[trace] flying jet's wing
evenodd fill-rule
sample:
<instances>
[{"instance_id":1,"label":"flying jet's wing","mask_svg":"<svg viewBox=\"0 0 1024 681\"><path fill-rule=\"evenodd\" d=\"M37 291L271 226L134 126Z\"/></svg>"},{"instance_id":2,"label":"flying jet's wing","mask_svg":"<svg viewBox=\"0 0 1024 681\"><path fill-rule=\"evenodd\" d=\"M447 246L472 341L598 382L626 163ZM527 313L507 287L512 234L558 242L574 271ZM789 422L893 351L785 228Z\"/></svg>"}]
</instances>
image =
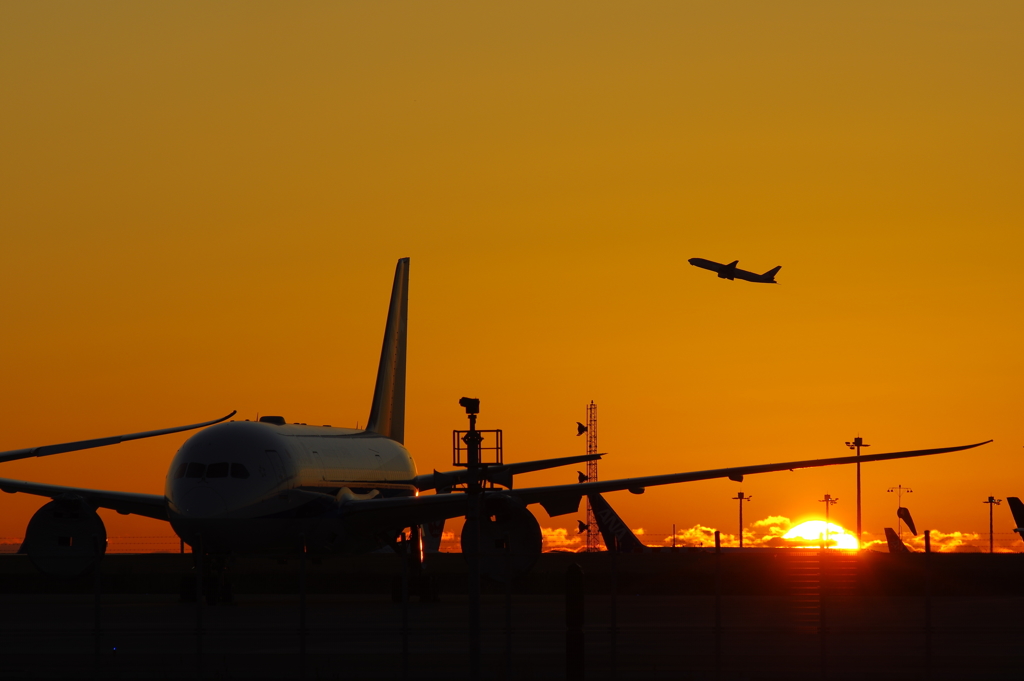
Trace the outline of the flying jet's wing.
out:
<instances>
[{"instance_id":1,"label":"flying jet's wing","mask_svg":"<svg viewBox=\"0 0 1024 681\"><path fill-rule=\"evenodd\" d=\"M527 504L541 503L549 515L554 516L577 512L581 499L584 495L624 490L639 494L647 487L719 478L741 481L745 475L835 465L916 457L964 450L986 444L990 441L961 446L922 450L777 463L583 483L490 492L484 493L512 496ZM467 500L464 494L436 494L415 497L358 500L346 501L344 517L354 525L369 530L408 526L465 515L467 511Z\"/></svg>"},{"instance_id":2,"label":"flying jet's wing","mask_svg":"<svg viewBox=\"0 0 1024 681\"><path fill-rule=\"evenodd\" d=\"M236 412L232 411L231 413L218 419L200 423L157 430L59 444L0 452L0 462L44 456L118 444L122 442L153 437L168 434L196 429L222 422L234 416Z\"/></svg>"},{"instance_id":3,"label":"flying jet's wing","mask_svg":"<svg viewBox=\"0 0 1024 681\"><path fill-rule=\"evenodd\" d=\"M0 478L0 490L7 493L24 493L56 499L64 495L79 496L94 507L112 509L123 515L134 514L161 520L168 520L165 498L161 495L121 492L68 487Z\"/></svg>"}]
</instances>

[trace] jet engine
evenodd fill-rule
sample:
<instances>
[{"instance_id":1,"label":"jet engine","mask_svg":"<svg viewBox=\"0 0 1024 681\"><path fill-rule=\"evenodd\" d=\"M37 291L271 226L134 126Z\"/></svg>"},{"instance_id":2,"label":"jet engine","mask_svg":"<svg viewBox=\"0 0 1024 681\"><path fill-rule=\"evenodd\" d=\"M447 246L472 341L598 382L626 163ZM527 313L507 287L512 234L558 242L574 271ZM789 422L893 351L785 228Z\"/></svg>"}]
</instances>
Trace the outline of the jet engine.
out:
<instances>
[{"instance_id":1,"label":"jet engine","mask_svg":"<svg viewBox=\"0 0 1024 681\"><path fill-rule=\"evenodd\" d=\"M494 495L488 494L482 510L478 536L476 523L468 519L464 525L461 536L462 551L467 560L479 549L481 574L503 582L527 573L537 561L542 549L542 540L540 527L534 515L519 501L507 495ZM476 542L479 535L479 548Z\"/></svg>"},{"instance_id":2,"label":"jet engine","mask_svg":"<svg viewBox=\"0 0 1024 681\"><path fill-rule=\"evenodd\" d=\"M57 577L77 577L93 569L105 553L107 538L104 524L92 506L78 495L64 495L42 506L32 517L27 527L25 539L19 552L27 554L36 568L46 575Z\"/></svg>"}]
</instances>

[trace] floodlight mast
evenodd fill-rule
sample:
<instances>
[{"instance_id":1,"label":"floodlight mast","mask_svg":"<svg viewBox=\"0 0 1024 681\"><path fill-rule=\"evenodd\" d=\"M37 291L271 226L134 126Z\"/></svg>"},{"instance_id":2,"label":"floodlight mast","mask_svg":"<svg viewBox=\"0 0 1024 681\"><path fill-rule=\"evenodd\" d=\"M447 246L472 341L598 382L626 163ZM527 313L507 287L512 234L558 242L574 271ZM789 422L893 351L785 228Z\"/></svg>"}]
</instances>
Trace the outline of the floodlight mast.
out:
<instances>
[{"instance_id":1,"label":"floodlight mast","mask_svg":"<svg viewBox=\"0 0 1024 681\"><path fill-rule=\"evenodd\" d=\"M856 464L856 515L858 548L861 548L862 538L861 485L861 465L859 460ZM861 448L871 446L862 442L863 438L859 435L851 442L845 442L846 446L850 449L856 449L856 456L859 458L861 454Z\"/></svg>"},{"instance_id":2,"label":"floodlight mast","mask_svg":"<svg viewBox=\"0 0 1024 681\"><path fill-rule=\"evenodd\" d=\"M991 555L994 551L993 513L993 506L1001 504L1002 499L996 499L992 496L989 496L987 500L982 503L988 504L990 508L990 521L989 525L990 535L990 548L989 552Z\"/></svg>"},{"instance_id":3,"label":"floodlight mast","mask_svg":"<svg viewBox=\"0 0 1024 681\"><path fill-rule=\"evenodd\" d=\"M904 493L913 493L913 490L907 487L903 487L902 485L898 485L889 488L887 491L891 493L894 492L898 494L898 510L902 507L901 498ZM902 518L898 516L898 529L899 537L902 541Z\"/></svg>"}]
</instances>

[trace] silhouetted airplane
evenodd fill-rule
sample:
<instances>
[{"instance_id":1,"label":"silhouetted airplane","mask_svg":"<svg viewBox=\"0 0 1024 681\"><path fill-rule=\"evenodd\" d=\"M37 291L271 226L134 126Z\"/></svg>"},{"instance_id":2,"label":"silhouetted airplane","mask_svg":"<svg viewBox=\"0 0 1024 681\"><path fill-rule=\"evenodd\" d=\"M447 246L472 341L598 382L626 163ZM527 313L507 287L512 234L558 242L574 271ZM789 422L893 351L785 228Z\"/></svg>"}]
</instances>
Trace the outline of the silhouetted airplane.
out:
<instances>
[{"instance_id":1,"label":"silhouetted airplane","mask_svg":"<svg viewBox=\"0 0 1024 681\"><path fill-rule=\"evenodd\" d=\"M897 514L898 518L903 521L914 536L918 534L916 530L916 525L908 508L904 507L898 507Z\"/></svg>"},{"instance_id":2,"label":"silhouetted airplane","mask_svg":"<svg viewBox=\"0 0 1024 681\"><path fill-rule=\"evenodd\" d=\"M409 259L403 258L397 265L369 419L365 430L290 423L280 416L264 416L257 422L219 420L179 427L0 453L0 462L112 445L125 441L210 426L187 439L171 461L162 495L109 491L0 479L0 489L9 493L21 492L52 498L29 521L23 548L38 567L76 574L88 570L105 551L106 533L96 507L168 521L175 532L198 553L248 553L295 552L306 546L310 552L366 552L396 544L405 529L468 515L466 495L447 493L470 478L466 469L418 475L404 441ZM541 526L527 507L539 503L551 517L578 512L582 496L620 490L641 494L646 487L720 478L742 481L743 475L922 456L973 448L984 442L965 446L754 465L560 485L513 489L513 475L599 458L586 455L485 467L480 476L507 489L485 489L480 527L465 523L461 543L473 542L485 573L506 576L510 563L515 573L528 571L542 551Z\"/></svg>"},{"instance_id":3,"label":"silhouetted airplane","mask_svg":"<svg viewBox=\"0 0 1024 681\"><path fill-rule=\"evenodd\" d=\"M609 551L641 553L648 553L660 551L660 547L648 547L641 542L609 504L600 494L589 494L588 498L594 513L598 528L606 547ZM588 528L585 523L578 521L579 534Z\"/></svg>"},{"instance_id":4,"label":"silhouetted airplane","mask_svg":"<svg viewBox=\"0 0 1024 681\"><path fill-rule=\"evenodd\" d=\"M909 547L904 544L894 529L890 527L886 527L884 530L887 541L888 548L890 554L903 553L909 553L913 552Z\"/></svg>"},{"instance_id":5,"label":"silhouetted airplane","mask_svg":"<svg viewBox=\"0 0 1024 681\"><path fill-rule=\"evenodd\" d=\"M732 262L724 265L719 263L700 258L692 258L687 261L693 266L716 272L719 278L731 280L738 279L759 283L776 283L775 276L781 268L780 265L762 274L758 274L737 268L738 260Z\"/></svg>"},{"instance_id":6,"label":"silhouetted airplane","mask_svg":"<svg viewBox=\"0 0 1024 681\"><path fill-rule=\"evenodd\" d=\"M1019 497L1008 497L1007 500L1016 526L1013 532L1019 534L1023 540L1024 538L1024 504Z\"/></svg>"}]
</instances>

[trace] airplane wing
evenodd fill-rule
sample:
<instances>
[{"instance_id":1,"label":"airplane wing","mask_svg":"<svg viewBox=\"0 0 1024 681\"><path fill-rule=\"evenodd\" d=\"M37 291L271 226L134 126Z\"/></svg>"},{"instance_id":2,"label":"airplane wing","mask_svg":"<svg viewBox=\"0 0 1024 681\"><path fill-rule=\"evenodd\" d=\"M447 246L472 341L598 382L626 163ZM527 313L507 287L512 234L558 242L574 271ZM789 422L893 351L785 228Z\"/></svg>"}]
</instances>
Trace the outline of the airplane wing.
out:
<instances>
[{"instance_id":1,"label":"airplane wing","mask_svg":"<svg viewBox=\"0 0 1024 681\"><path fill-rule=\"evenodd\" d=\"M963 450L977 447L992 441L984 442L963 446L856 456L851 456L747 466L612 480L543 487L529 488L506 492L527 504L540 503L551 516L562 515L578 511L580 501L583 495L623 490L638 494L642 494L646 487L720 478L727 478L741 483L745 475L808 468L916 457Z\"/></svg>"},{"instance_id":2,"label":"airplane wing","mask_svg":"<svg viewBox=\"0 0 1024 681\"><path fill-rule=\"evenodd\" d=\"M59 444L0 452L0 462L44 456L112 445L127 441L147 438L200 428L222 422L234 416L237 411L232 411L231 413L218 419L200 423L157 430Z\"/></svg>"},{"instance_id":3,"label":"airplane wing","mask_svg":"<svg viewBox=\"0 0 1024 681\"><path fill-rule=\"evenodd\" d=\"M583 483L485 492L486 495L497 494L515 497L527 505L540 503L550 516L556 516L577 512L581 499L584 495L623 490L641 494L646 487L720 478L742 481L745 475L806 468L917 457L964 450L986 444L990 441L962 446L921 450L776 463ZM403 527L466 515L467 501L464 494L436 494L425 496L381 499L353 500L346 503L344 515L348 521L368 529L378 528Z\"/></svg>"},{"instance_id":4,"label":"airplane wing","mask_svg":"<svg viewBox=\"0 0 1024 681\"><path fill-rule=\"evenodd\" d=\"M56 499L64 495L80 496L88 503L95 507L111 509L123 515L134 514L161 520L168 520L165 498L161 495L108 491L45 484L0 478L0 490L7 493L24 493Z\"/></svg>"}]
</instances>

